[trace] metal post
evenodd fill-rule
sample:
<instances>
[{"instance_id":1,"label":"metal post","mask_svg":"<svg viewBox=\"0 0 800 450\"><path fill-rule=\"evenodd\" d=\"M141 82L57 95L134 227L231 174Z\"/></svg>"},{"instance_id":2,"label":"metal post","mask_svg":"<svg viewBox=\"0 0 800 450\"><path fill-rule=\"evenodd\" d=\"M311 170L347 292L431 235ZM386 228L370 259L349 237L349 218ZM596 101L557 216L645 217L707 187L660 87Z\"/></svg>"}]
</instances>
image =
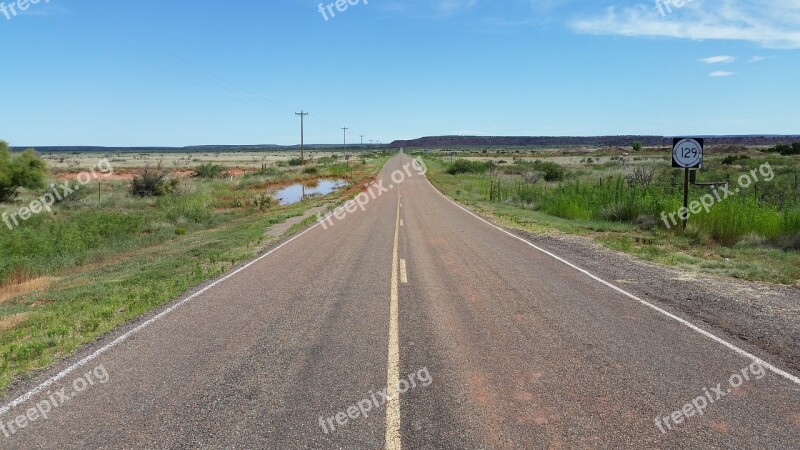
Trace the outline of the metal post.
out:
<instances>
[{"instance_id":1,"label":"metal post","mask_svg":"<svg viewBox=\"0 0 800 450\"><path fill-rule=\"evenodd\" d=\"M689 187L689 181L690 169L685 167L684 191L684 210L683 229L685 233L688 225L688 209Z\"/></svg>"}]
</instances>

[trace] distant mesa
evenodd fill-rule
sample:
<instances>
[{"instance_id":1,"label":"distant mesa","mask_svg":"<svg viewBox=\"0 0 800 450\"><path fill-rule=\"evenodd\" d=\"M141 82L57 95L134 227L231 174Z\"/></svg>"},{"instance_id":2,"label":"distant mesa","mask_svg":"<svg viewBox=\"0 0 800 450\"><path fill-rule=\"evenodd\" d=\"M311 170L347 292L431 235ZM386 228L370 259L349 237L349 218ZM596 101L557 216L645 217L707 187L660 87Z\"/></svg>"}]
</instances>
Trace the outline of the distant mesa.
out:
<instances>
[{"instance_id":1,"label":"distant mesa","mask_svg":"<svg viewBox=\"0 0 800 450\"><path fill-rule=\"evenodd\" d=\"M554 136L434 136L408 140L398 140L386 145L365 145L364 148L425 148L430 149L484 147L606 147L629 148L634 142L639 141L646 147L672 147L672 137L652 136L621 135L619 136L590 136L586 137ZM143 153L166 152L201 153L280 151L299 151L299 145L284 146L280 145L261 144L259 145L214 145L175 147L110 147L88 146L15 146L12 150L19 151L29 148L35 148L39 151L51 153L60 152L138 152ZM800 142L800 135L718 135L694 136L710 139L709 144L716 146L721 145L745 147L762 146L772 146L782 143ZM342 150L342 144L308 144L304 146L308 150ZM350 144L347 148L358 149L360 144Z\"/></svg>"},{"instance_id":2,"label":"distant mesa","mask_svg":"<svg viewBox=\"0 0 800 450\"><path fill-rule=\"evenodd\" d=\"M443 136L427 137L411 140L400 140L392 142L388 147L395 148L450 148L473 147L558 147L581 146L608 147L629 147L637 140L647 147L671 147L673 138L661 136L645 136L623 135L621 136L565 137L553 137L541 136L537 137L485 136ZM783 143L800 141L800 136L796 135L785 136L775 135L743 135L739 136L691 136L708 138L713 145L767 146Z\"/></svg>"}]
</instances>

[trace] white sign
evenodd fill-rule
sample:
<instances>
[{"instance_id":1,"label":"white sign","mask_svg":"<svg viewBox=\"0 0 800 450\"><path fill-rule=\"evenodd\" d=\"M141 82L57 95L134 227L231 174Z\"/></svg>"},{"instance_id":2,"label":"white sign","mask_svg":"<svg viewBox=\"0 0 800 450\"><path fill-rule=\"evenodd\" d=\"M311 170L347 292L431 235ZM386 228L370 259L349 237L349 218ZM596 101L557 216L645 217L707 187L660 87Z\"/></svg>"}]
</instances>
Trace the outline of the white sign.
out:
<instances>
[{"instance_id":1,"label":"white sign","mask_svg":"<svg viewBox=\"0 0 800 450\"><path fill-rule=\"evenodd\" d=\"M674 140L673 155L673 167L678 168L698 168L702 166L703 157L704 141L703 139L681 139L679 138Z\"/></svg>"}]
</instances>

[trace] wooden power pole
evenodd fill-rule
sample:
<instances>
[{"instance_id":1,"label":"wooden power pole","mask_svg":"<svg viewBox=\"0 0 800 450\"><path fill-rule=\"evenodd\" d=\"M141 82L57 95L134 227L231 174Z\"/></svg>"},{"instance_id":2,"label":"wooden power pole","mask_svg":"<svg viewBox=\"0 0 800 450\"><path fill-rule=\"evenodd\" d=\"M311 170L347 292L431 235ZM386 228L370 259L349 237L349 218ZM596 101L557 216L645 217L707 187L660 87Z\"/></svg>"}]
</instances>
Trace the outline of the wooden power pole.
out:
<instances>
[{"instance_id":1,"label":"wooden power pole","mask_svg":"<svg viewBox=\"0 0 800 450\"><path fill-rule=\"evenodd\" d=\"M301 153L301 164L304 165L304 117L308 115L309 113L302 111L298 113L294 113L299 116L300 116L301 120L301 143L300 147Z\"/></svg>"}]
</instances>

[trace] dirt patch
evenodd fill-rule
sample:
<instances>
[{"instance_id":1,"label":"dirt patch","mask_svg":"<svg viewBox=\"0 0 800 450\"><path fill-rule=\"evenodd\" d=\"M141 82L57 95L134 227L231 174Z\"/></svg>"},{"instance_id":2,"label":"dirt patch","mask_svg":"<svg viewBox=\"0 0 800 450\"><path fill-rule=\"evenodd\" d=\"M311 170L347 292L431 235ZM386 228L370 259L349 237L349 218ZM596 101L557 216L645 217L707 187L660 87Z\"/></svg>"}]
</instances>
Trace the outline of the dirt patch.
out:
<instances>
[{"instance_id":1,"label":"dirt patch","mask_svg":"<svg viewBox=\"0 0 800 450\"><path fill-rule=\"evenodd\" d=\"M0 287L0 303L4 302L20 295L45 289L60 279L56 277L42 277L15 284L11 284L7 286Z\"/></svg>"},{"instance_id":2,"label":"dirt patch","mask_svg":"<svg viewBox=\"0 0 800 450\"><path fill-rule=\"evenodd\" d=\"M130 181L141 174L144 169L119 169L110 174L102 174L98 173L98 177L91 181ZM55 175L62 180L77 181L79 175L87 171L80 171L76 172L62 172ZM166 169L172 176L183 179L186 178L191 178L194 174L194 170L172 170Z\"/></svg>"},{"instance_id":3,"label":"dirt patch","mask_svg":"<svg viewBox=\"0 0 800 450\"><path fill-rule=\"evenodd\" d=\"M274 225L268 230L267 235L271 238L278 238L290 230L294 226L312 216L323 213L327 210L327 206L322 206L310 209L301 216L291 218L281 223Z\"/></svg>"}]
</instances>

